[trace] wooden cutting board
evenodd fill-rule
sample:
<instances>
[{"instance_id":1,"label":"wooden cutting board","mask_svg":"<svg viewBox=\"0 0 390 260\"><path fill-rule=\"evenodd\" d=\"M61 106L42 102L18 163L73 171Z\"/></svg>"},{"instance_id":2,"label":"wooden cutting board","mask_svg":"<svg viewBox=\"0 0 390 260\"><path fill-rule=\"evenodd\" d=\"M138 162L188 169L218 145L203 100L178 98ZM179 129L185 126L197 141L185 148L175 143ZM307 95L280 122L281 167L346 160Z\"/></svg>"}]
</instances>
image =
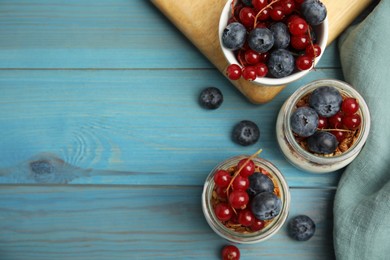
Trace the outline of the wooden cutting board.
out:
<instances>
[{"instance_id":1,"label":"wooden cutting board","mask_svg":"<svg viewBox=\"0 0 390 260\"><path fill-rule=\"evenodd\" d=\"M175 0L152 0L152 3L190 40L223 74L228 64L223 54L219 44L218 33L218 27L220 14L227 0L183 0L179 1ZM373 0L321 0L326 5L328 13L329 31L328 44L332 42L372 1ZM271 101L285 86L260 86L245 80L241 79L236 81L230 81L251 103L260 104Z\"/></svg>"}]
</instances>

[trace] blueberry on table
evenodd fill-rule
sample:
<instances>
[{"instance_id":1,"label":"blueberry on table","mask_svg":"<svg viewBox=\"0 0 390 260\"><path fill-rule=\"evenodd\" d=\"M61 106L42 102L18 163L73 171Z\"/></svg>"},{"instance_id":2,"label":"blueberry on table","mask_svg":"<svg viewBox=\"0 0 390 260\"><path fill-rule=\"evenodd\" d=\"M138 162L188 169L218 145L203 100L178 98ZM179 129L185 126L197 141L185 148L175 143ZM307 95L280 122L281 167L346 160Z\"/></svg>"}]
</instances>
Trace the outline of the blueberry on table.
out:
<instances>
[{"instance_id":1,"label":"blueberry on table","mask_svg":"<svg viewBox=\"0 0 390 260\"><path fill-rule=\"evenodd\" d=\"M315 110L309 107L299 107L299 108L295 110L292 114L290 118L290 123L292 131L302 137L307 137L313 135L316 131L318 124L319 119L318 115Z\"/></svg>"},{"instance_id":2,"label":"blueberry on table","mask_svg":"<svg viewBox=\"0 0 390 260\"><path fill-rule=\"evenodd\" d=\"M262 220L269 220L274 218L279 215L280 212L282 207L282 203L280 199L272 192L264 192L257 194L252 200L251 205L251 209L256 218Z\"/></svg>"},{"instance_id":3,"label":"blueberry on table","mask_svg":"<svg viewBox=\"0 0 390 260\"><path fill-rule=\"evenodd\" d=\"M260 53L264 53L268 51L273 47L274 43L274 36L272 32L272 31L267 28L257 28L253 30L249 34L248 38L248 42L249 46L251 49Z\"/></svg>"},{"instance_id":4,"label":"blueberry on table","mask_svg":"<svg viewBox=\"0 0 390 260\"><path fill-rule=\"evenodd\" d=\"M274 190L274 185L272 180L266 175L259 172L255 172L255 173L248 177L249 181L249 188L247 189L247 193L252 197L262 192L273 192Z\"/></svg>"},{"instance_id":5,"label":"blueberry on table","mask_svg":"<svg viewBox=\"0 0 390 260\"><path fill-rule=\"evenodd\" d=\"M307 142L309 150L315 153L324 154L330 154L334 152L338 146L339 143L336 137L336 136L331 133L323 131L318 131L315 133L307 139Z\"/></svg>"},{"instance_id":6,"label":"blueberry on table","mask_svg":"<svg viewBox=\"0 0 390 260\"><path fill-rule=\"evenodd\" d=\"M251 145L257 142L260 136L260 130L257 125L253 122L248 120L243 120L234 126L232 135L233 141L243 146L246 146Z\"/></svg>"},{"instance_id":7,"label":"blueberry on table","mask_svg":"<svg viewBox=\"0 0 390 260\"><path fill-rule=\"evenodd\" d=\"M269 73L276 78L281 78L289 75L293 72L294 68L294 64L295 60L292 54L288 51L284 49L278 49L272 52L271 52L267 65L268 65Z\"/></svg>"},{"instance_id":8,"label":"blueberry on table","mask_svg":"<svg viewBox=\"0 0 390 260\"><path fill-rule=\"evenodd\" d=\"M305 215L300 215L295 217L290 220L287 227L289 236L294 239L300 241L306 241L308 240L314 235L316 226L315 225L314 221L309 217Z\"/></svg>"},{"instance_id":9,"label":"blueberry on table","mask_svg":"<svg viewBox=\"0 0 390 260\"><path fill-rule=\"evenodd\" d=\"M316 110L319 115L326 117L330 117L336 114L340 109L342 102L342 97L340 93L336 88L328 86L319 87L312 92L309 98L309 105Z\"/></svg>"},{"instance_id":10,"label":"blueberry on table","mask_svg":"<svg viewBox=\"0 0 390 260\"><path fill-rule=\"evenodd\" d=\"M321 24L325 19L327 15L327 10L325 6L321 1L317 0L305 0L301 5L301 13L308 23L314 26Z\"/></svg>"},{"instance_id":11,"label":"blueberry on table","mask_svg":"<svg viewBox=\"0 0 390 260\"><path fill-rule=\"evenodd\" d=\"M236 22L234 22L227 25L222 34L222 43L225 47L234 51L240 49L244 44L246 39L246 35L247 33L246 29L243 24Z\"/></svg>"},{"instance_id":12,"label":"blueberry on table","mask_svg":"<svg viewBox=\"0 0 390 260\"><path fill-rule=\"evenodd\" d=\"M277 48L286 48L289 46L290 40L290 34L287 27L284 23L280 22L278 22L270 26L270 30L272 31L274 38L274 47Z\"/></svg>"},{"instance_id":13,"label":"blueberry on table","mask_svg":"<svg viewBox=\"0 0 390 260\"><path fill-rule=\"evenodd\" d=\"M222 104L223 100L223 95L221 91L218 88L214 87L208 87L201 91L199 98L199 102L201 106L207 109L217 109Z\"/></svg>"}]
</instances>

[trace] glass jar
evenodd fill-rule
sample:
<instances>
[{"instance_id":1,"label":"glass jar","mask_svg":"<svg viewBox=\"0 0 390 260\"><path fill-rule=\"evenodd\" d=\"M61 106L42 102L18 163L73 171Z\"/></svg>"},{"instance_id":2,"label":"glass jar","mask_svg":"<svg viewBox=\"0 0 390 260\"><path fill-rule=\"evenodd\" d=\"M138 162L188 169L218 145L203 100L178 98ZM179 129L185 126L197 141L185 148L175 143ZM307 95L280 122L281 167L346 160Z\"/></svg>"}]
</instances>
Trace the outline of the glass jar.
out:
<instances>
[{"instance_id":1,"label":"glass jar","mask_svg":"<svg viewBox=\"0 0 390 260\"><path fill-rule=\"evenodd\" d=\"M343 81L331 79L320 79L312 82L296 90L285 102L281 108L277 118L276 127L276 133L278 144L284 155L291 164L302 170L314 173L323 173L335 171L344 167L354 160L361 150L367 139L370 129L370 116L368 107L362 96L350 85ZM312 153L302 148L295 139L291 129L290 120L291 115L296 108L296 103L303 97L321 86L330 86L339 90L340 94L344 97L352 97L358 100L359 108L358 113L361 117L360 132L350 148L346 151L338 155L330 156L325 156Z\"/></svg>"},{"instance_id":2,"label":"glass jar","mask_svg":"<svg viewBox=\"0 0 390 260\"><path fill-rule=\"evenodd\" d=\"M227 159L216 166L209 174L205 181L202 196L202 209L207 222L214 231L220 236L233 243L248 244L260 242L269 238L277 232L284 224L287 218L290 205L290 195L289 188L282 173L271 163L268 161L257 157L252 159L255 165L259 166L265 170L270 174L275 187L279 189L279 197L282 202L282 207L281 212L266 225L262 230L249 233L240 233L226 227L216 216L211 202L214 188L215 186L213 177L216 171L221 169L226 170L237 165L239 161L250 156L241 155Z\"/></svg>"}]
</instances>

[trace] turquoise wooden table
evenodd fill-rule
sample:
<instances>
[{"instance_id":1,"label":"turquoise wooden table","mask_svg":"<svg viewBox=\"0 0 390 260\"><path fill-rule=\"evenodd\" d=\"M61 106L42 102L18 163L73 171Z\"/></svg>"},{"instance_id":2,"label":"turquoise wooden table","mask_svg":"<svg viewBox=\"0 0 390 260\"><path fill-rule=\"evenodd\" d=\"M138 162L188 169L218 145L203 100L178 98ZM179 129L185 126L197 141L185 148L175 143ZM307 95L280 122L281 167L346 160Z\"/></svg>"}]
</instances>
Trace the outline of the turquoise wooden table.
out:
<instances>
[{"instance_id":1,"label":"turquoise wooden table","mask_svg":"<svg viewBox=\"0 0 390 260\"><path fill-rule=\"evenodd\" d=\"M49 259L219 259L219 251L226 242L212 231L203 217L200 200L203 182L211 169L222 160L235 155L250 154L262 148L262 157L273 162L284 174L289 184L292 196L290 218L298 214L310 215L318 225L315 236L307 242L296 242L289 238L285 226L270 240L254 245L239 245L243 259L334 259L332 236L332 204L340 172L316 175L297 170L285 160L276 143L275 126L277 112L286 98L301 85L319 78L342 78L336 43L327 49L317 69L301 80L290 85L272 101L263 105L255 105L248 102L178 30L148 1L136 0L111 0L47 1L1 0L0 5L0 230L0 260ZM236 123L245 119L255 121L261 129L260 141L254 146L243 147L231 142L231 130ZM224 103L218 110L203 110L198 104L198 97L201 90L209 86L219 87L224 94Z\"/></svg>"}]
</instances>

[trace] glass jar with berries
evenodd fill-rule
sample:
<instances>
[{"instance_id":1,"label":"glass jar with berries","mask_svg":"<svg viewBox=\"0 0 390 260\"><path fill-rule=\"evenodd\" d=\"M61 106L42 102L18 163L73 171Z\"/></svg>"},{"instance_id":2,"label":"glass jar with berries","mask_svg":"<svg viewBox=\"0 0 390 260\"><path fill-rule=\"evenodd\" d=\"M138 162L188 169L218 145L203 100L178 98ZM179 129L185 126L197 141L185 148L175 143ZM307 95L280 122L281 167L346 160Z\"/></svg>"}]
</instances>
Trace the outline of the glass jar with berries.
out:
<instances>
[{"instance_id":1,"label":"glass jar with berries","mask_svg":"<svg viewBox=\"0 0 390 260\"><path fill-rule=\"evenodd\" d=\"M331 79L320 79L312 82L296 90L285 102L279 112L276 125L276 133L279 146L288 161L298 168L309 172L318 173L324 173L338 170L346 166L354 160L361 150L365 143L368 137L370 129L370 115L369 110L362 96L350 85L343 81Z\"/></svg>"},{"instance_id":2,"label":"glass jar with berries","mask_svg":"<svg viewBox=\"0 0 390 260\"><path fill-rule=\"evenodd\" d=\"M325 50L328 38L328 29L327 10L324 4L319 0L304 0L300 1L288 0L228 0L221 13L218 29L221 49L228 63L224 73L231 80L247 80L262 86L283 86L303 77L317 64Z\"/></svg>"},{"instance_id":3,"label":"glass jar with berries","mask_svg":"<svg viewBox=\"0 0 390 260\"><path fill-rule=\"evenodd\" d=\"M288 186L282 173L270 162L254 155L250 156L240 156L232 157L220 163L211 171L206 180L204 185L202 197L202 209L205 217L209 225L217 234L231 242L246 244L261 242L269 238L277 232L285 222L288 214L290 203L290 195Z\"/></svg>"}]
</instances>

